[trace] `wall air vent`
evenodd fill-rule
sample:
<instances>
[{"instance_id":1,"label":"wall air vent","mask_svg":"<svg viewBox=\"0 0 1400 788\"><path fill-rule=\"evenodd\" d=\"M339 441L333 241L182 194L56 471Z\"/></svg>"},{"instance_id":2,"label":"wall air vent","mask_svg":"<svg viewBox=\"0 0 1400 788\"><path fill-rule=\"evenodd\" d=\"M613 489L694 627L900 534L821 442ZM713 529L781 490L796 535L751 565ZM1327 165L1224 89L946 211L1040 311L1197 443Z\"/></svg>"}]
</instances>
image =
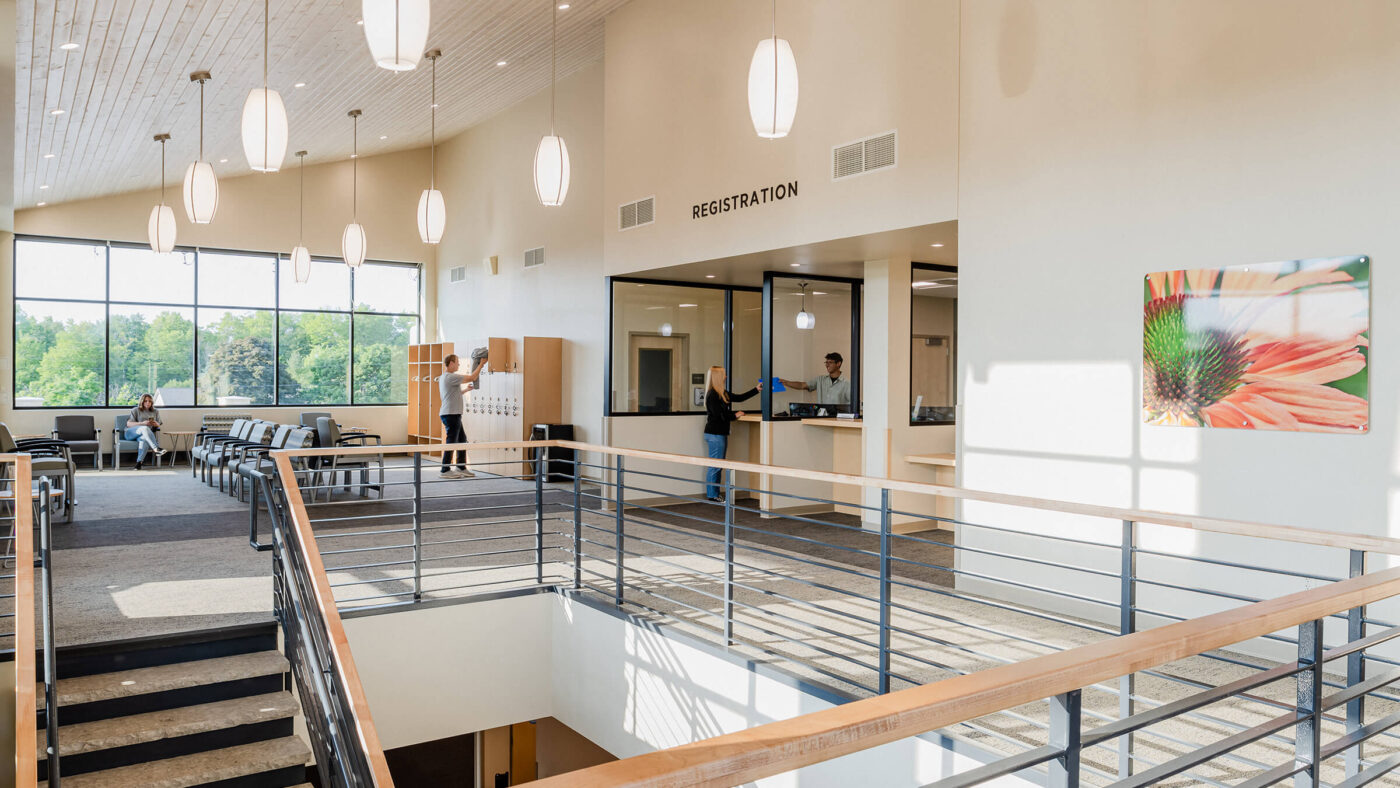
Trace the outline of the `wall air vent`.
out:
<instances>
[{"instance_id":1,"label":"wall air vent","mask_svg":"<svg viewBox=\"0 0 1400 788\"><path fill-rule=\"evenodd\" d=\"M654 219L654 196L619 206L619 230L622 231L653 223Z\"/></svg>"},{"instance_id":2,"label":"wall air vent","mask_svg":"<svg viewBox=\"0 0 1400 788\"><path fill-rule=\"evenodd\" d=\"M832 164L832 180L839 180L883 169L896 167L897 163L897 131L892 131L870 137L833 147Z\"/></svg>"},{"instance_id":3,"label":"wall air vent","mask_svg":"<svg viewBox=\"0 0 1400 788\"><path fill-rule=\"evenodd\" d=\"M544 247L535 248L525 251L524 258L524 267L527 269L544 265Z\"/></svg>"},{"instance_id":4,"label":"wall air vent","mask_svg":"<svg viewBox=\"0 0 1400 788\"><path fill-rule=\"evenodd\" d=\"M458 266L450 269L449 273L450 279L450 283L457 283L465 280L466 276L466 270L465 266Z\"/></svg>"}]
</instances>

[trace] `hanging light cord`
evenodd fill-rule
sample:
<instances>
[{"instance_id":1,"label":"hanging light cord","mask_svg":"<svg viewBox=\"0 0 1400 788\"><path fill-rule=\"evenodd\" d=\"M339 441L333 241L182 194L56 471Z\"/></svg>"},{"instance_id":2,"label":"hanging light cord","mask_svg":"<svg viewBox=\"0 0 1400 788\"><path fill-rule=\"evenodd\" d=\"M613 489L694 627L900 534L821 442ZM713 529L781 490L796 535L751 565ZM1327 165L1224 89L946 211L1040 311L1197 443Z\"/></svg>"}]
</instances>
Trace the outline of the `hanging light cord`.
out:
<instances>
[{"instance_id":1,"label":"hanging light cord","mask_svg":"<svg viewBox=\"0 0 1400 788\"><path fill-rule=\"evenodd\" d=\"M437 57L432 57L432 64L431 89L431 150L430 159L431 163L430 190L435 188L435 121L437 104L435 95L436 63Z\"/></svg>"},{"instance_id":2,"label":"hanging light cord","mask_svg":"<svg viewBox=\"0 0 1400 788\"><path fill-rule=\"evenodd\" d=\"M551 136L557 136L555 132L555 88L557 77L556 63L557 59L557 0L551 0L552 26L551 69Z\"/></svg>"},{"instance_id":3,"label":"hanging light cord","mask_svg":"<svg viewBox=\"0 0 1400 788\"><path fill-rule=\"evenodd\" d=\"M773 97L773 116L771 130L772 134L777 132L778 91L778 53L776 33L776 0L772 0L772 30L771 34L773 54L773 68L774 82L773 86L774 90Z\"/></svg>"},{"instance_id":4,"label":"hanging light cord","mask_svg":"<svg viewBox=\"0 0 1400 788\"><path fill-rule=\"evenodd\" d=\"M204 161L203 137L204 133L204 88L205 80L199 80L201 105L200 112L200 127L199 150L199 160Z\"/></svg>"},{"instance_id":5,"label":"hanging light cord","mask_svg":"<svg viewBox=\"0 0 1400 788\"><path fill-rule=\"evenodd\" d=\"M269 33L270 21L269 0L265 0L264 71L264 146L262 150L264 156L262 164L264 170L268 170L269 156L269 143L270 129L268 83Z\"/></svg>"},{"instance_id":6,"label":"hanging light cord","mask_svg":"<svg viewBox=\"0 0 1400 788\"><path fill-rule=\"evenodd\" d=\"M165 169L165 144L166 140L162 139L161 142L161 205L165 205L165 193L166 189L164 173Z\"/></svg>"},{"instance_id":7,"label":"hanging light cord","mask_svg":"<svg viewBox=\"0 0 1400 788\"><path fill-rule=\"evenodd\" d=\"M299 155L300 163L299 171L300 177L299 206L299 239L298 246L304 246L304 154Z\"/></svg>"},{"instance_id":8,"label":"hanging light cord","mask_svg":"<svg viewBox=\"0 0 1400 788\"><path fill-rule=\"evenodd\" d=\"M357 151L358 129L358 114L353 119L354 127L353 135L352 162L352 220L357 224L357 166L358 160Z\"/></svg>"}]
</instances>

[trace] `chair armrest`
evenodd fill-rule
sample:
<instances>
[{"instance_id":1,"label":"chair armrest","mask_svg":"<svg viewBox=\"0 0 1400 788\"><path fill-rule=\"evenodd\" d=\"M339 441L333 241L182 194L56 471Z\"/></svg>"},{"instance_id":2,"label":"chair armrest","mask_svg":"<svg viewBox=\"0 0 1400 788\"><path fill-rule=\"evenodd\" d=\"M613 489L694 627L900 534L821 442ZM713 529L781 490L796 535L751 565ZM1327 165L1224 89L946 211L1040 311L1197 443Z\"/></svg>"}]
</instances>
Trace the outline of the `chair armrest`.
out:
<instances>
[{"instance_id":1,"label":"chair armrest","mask_svg":"<svg viewBox=\"0 0 1400 788\"><path fill-rule=\"evenodd\" d=\"M20 448L43 448L57 450L67 447L67 443L63 441L59 440L40 438L30 438L15 441L16 446Z\"/></svg>"},{"instance_id":2,"label":"chair armrest","mask_svg":"<svg viewBox=\"0 0 1400 788\"><path fill-rule=\"evenodd\" d=\"M367 433L349 433L347 434L342 434L336 445L345 446L364 445L363 440L371 438L375 439L377 445L382 445L382 440L380 435Z\"/></svg>"}]
</instances>

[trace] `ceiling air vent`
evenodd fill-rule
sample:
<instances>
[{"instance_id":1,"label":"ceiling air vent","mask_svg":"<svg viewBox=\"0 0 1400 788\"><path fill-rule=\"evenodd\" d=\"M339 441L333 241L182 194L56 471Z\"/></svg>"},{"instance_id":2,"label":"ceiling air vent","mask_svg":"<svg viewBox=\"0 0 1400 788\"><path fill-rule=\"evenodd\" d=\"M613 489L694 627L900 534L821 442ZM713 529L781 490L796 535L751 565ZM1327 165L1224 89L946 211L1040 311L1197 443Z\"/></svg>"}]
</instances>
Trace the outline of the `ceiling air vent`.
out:
<instances>
[{"instance_id":1,"label":"ceiling air vent","mask_svg":"<svg viewBox=\"0 0 1400 788\"><path fill-rule=\"evenodd\" d=\"M465 280L466 276L466 270L465 266L452 267L449 273L450 279L450 283L457 283Z\"/></svg>"},{"instance_id":2,"label":"ceiling air vent","mask_svg":"<svg viewBox=\"0 0 1400 788\"><path fill-rule=\"evenodd\" d=\"M619 206L619 230L628 230L654 222L654 196Z\"/></svg>"},{"instance_id":3,"label":"ceiling air vent","mask_svg":"<svg viewBox=\"0 0 1400 788\"><path fill-rule=\"evenodd\" d=\"M527 269L544 265L544 247L531 249L526 251L524 257L524 267Z\"/></svg>"},{"instance_id":4,"label":"ceiling air vent","mask_svg":"<svg viewBox=\"0 0 1400 788\"><path fill-rule=\"evenodd\" d=\"M897 131L885 133L833 147L832 170L832 180L838 180L896 166L897 162Z\"/></svg>"}]
</instances>

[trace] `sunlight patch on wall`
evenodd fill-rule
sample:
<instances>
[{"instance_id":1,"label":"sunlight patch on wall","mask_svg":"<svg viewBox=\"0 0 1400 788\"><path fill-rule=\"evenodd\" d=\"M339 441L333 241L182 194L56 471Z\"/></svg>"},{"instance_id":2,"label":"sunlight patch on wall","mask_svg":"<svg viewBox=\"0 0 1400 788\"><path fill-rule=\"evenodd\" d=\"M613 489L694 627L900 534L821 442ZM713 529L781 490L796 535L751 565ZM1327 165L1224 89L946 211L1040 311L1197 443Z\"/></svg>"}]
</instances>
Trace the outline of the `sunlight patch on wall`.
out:
<instances>
[{"instance_id":1,"label":"sunlight patch on wall","mask_svg":"<svg viewBox=\"0 0 1400 788\"><path fill-rule=\"evenodd\" d=\"M970 378L964 396L963 447L1107 458L1126 458L1132 455L1134 432L1139 410L1137 372L1131 364L1066 362L1043 364L992 364L984 382Z\"/></svg>"}]
</instances>

